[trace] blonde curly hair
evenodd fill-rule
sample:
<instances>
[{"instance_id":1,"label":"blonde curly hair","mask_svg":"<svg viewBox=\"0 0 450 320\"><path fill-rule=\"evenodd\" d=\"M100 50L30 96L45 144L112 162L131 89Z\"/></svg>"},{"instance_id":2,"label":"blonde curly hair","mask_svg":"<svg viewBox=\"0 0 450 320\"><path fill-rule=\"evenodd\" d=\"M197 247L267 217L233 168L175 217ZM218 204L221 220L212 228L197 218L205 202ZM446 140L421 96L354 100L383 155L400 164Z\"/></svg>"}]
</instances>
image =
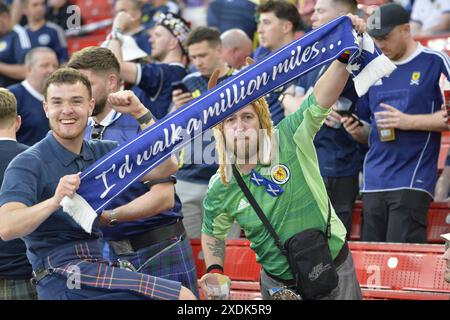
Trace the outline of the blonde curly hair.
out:
<instances>
[{"instance_id":1,"label":"blonde curly hair","mask_svg":"<svg viewBox=\"0 0 450 320\"><path fill-rule=\"evenodd\" d=\"M265 141L259 141L258 159L261 164L268 164L272 161L273 152L275 148L275 142L273 138L273 125L268 104L265 98L261 97L251 103L259 119L260 129L265 129L266 131ZM214 127L214 135L216 142L216 148L219 160L219 170L220 178L223 184L227 186L230 181L232 176L232 159L234 155L230 156L226 148L224 132L224 120Z\"/></svg>"}]
</instances>

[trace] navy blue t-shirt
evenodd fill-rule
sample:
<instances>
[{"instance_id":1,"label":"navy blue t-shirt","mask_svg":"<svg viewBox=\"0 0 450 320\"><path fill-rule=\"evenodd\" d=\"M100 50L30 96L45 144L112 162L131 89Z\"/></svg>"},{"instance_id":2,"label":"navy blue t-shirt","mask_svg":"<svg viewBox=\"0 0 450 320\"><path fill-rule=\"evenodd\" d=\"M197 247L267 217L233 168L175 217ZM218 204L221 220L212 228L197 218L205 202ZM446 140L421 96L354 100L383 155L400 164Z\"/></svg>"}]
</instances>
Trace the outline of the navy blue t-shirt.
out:
<instances>
[{"instance_id":1,"label":"navy blue t-shirt","mask_svg":"<svg viewBox=\"0 0 450 320\"><path fill-rule=\"evenodd\" d=\"M26 247L24 242L18 238L7 242L0 240L0 279L13 279L18 280L31 278L32 269L26 255ZM0 140L0 184L3 180L3 176L6 169L11 160L20 153L26 150L29 147L12 140Z\"/></svg>"},{"instance_id":2,"label":"navy blue t-shirt","mask_svg":"<svg viewBox=\"0 0 450 320\"><path fill-rule=\"evenodd\" d=\"M23 64L25 56L28 51L31 47L30 40L24 28L16 24L12 30L0 38L0 61L4 63L11 64ZM0 74L0 87L6 87L15 83L20 82Z\"/></svg>"},{"instance_id":3,"label":"navy blue t-shirt","mask_svg":"<svg viewBox=\"0 0 450 320\"><path fill-rule=\"evenodd\" d=\"M62 64L68 61L68 54L66 38L64 31L61 27L54 23L50 22L46 22L44 26L34 31L30 30L29 26L24 26L30 39L32 48L41 46L48 47L54 50L58 58L59 63Z\"/></svg>"},{"instance_id":4,"label":"navy blue t-shirt","mask_svg":"<svg viewBox=\"0 0 450 320\"><path fill-rule=\"evenodd\" d=\"M162 212L152 217L140 220L121 223L114 227L108 227L102 228L104 238L109 241L115 241L122 240L132 235L137 235L162 226L174 223L179 219L182 219L181 202L175 193L175 204L173 208ZM102 135L103 139L115 141L122 144L134 138L140 131L139 125L135 119L129 115L118 113L112 110L107 121L107 125ZM126 204L149 191L149 187L138 181L132 184L127 190L111 201L108 205L106 209L113 209ZM93 121L91 120L85 131L85 139L91 139L91 133L93 129Z\"/></svg>"},{"instance_id":5,"label":"navy blue t-shirt","mask_svg":"<svg viewBox=\"0 0 450 320\"><path fill-rule=\"evenodd\" d=\"M27 81L23 81L22 83L14 85L7 88L15 95L17 102L17 111L21 118L21 126L17 134L17 141L30 146L33 145L44 138L50 129L48 120L43 107L44 96L33 89Z\"/></svg>"},{"instance_id":6,"label":"navy blue t-shirt","mask_svg":"<svg viewBox=\"0 0 450 320\"><path fill-rule=\"evenodd\" d=\"M442 73L449 79L450 67L450 59L446 54L417 45L417 49L407 60L396 63L397 68L389 77L383 78L373 86L369 90L358 102L357 112L361 119L371 123L369 139L369 150L365 158L362 192L390 191L404 189L412 189L426 192L432 197L437 177L437 166L441 136L440 132L420 131L407 131L395 129L395 140L381 143L375 121L373 121L373 113L384 110L379 103L385 103L407 114L432 114L440 110L443 101L439 83Z\"/></svg>"},{"instance_id":7,"label":"navy blue t-shirt","mask_svg":"<svg viewBox=\"0 0 450 320\"><path fill-rule=\"evenodd\" d=\"M314 139L314 143L317 153L319 166L322 177L345 177L358 175L362 167L362 160L359 145L341 125L337 128L333 128L323 124ZM356 114L356 104L358 97L354 88L353 81L349 79L337 103L338 103L341 110L348 110ZM327 70L328 64L309 72L298 79L298 84L306 92L313 87L322 74Z\"/></svg>"},{"instance_id":8,"label":"navy blue t-shirt","mask_svg":"<svg viewBox=\"0 0 450 320\"><path fill-rule=\"evenodd\" d=\"M0 206L10 202L18 202L28 206L33 206L53 197L57 186L61 177L79 172L84 170L107 153L117 147L117 143L110 141L84 141L80 156L64 148L54 137L51 131L45 138L16 157L10 164L6 170L4 180L0 192ZM33 232L22 238L27 246L27 256L33 267L37 268L41 259L49 255L52 251L59 247L73 242L100 238L101 236L98 219L94 222L91 234L86 233L71 217L60 208L51 215Z\"/></svg>"},{"instance_id":9,"label":"navy blue t-shirt","mask_svg":"<svg viewBox=\"0 0 450 320\"><path fill-rule=\"evenodd\" d=\"M172 102L172 89L171 85L173 82L180 81L185 77L187 73L186 69L182 64L176 63L171 64L157 63L148 63L150 64L137 65L137 75L136 84L141 90L132 89L141 101L153 114L158 119L160 119L166 115Z\"/></svg>"}]
</instances>

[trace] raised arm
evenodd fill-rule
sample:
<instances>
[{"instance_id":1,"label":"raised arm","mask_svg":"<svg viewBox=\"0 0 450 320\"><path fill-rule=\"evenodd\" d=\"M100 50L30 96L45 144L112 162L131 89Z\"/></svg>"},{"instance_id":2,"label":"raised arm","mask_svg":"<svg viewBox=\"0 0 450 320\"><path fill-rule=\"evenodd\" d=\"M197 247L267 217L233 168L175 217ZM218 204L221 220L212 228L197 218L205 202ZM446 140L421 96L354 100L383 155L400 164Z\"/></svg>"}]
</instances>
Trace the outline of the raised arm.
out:
<instances>
[{"instance_id":1,"label":"raised arm","mask_svg":"<svg viewBox=\"0 0 450 320\"><path fill-rule=\"evenodd\" d=\"M119 62L120 66L120 74L121 78L126 82L134 84L136 83L137 75L137 63L127 62L123 61L122 52L122 46L120 38L120 34L132 20L132 18L129 14L124 12L119 12L114 20L111 34L112 36L109 42L108 47L114 54Z\"/></svg>"},{"instance_id":2,"label":"raised arm","mask_svg":"<svg viewBox=\"0 0 450 320\"><path fill-rule=\"evenodd\" d=\"M330 66L324 74L320 77L315 86L314 90L314 94L319 105L324 108L330 108L337 100L340 96L349 77L349 73L346 69L347 65L336 60ZM353 26L358 33L362 33L366 31L366 23L360 18L354 15L349 14L348 16L352 21ZM339 82L335 80L339 78Z\"/></svg>"},{"instance_id":3,"label":"raised arm","mask_svg":"<svg viewBox=\"0 0 450 320\"><path fill-rule=\"evenodd\" d=\"M116 111L133 116L139 123L142 130L143 130L151 126L154 122L151 112L143 105L132 91L127 90L121 91L109 95L108 100ZM178 169L178 163L175 156L173 155L148 173L140 180L143 181L156 180L168 177L176 173Z\"/></svg>"}]
</instances>

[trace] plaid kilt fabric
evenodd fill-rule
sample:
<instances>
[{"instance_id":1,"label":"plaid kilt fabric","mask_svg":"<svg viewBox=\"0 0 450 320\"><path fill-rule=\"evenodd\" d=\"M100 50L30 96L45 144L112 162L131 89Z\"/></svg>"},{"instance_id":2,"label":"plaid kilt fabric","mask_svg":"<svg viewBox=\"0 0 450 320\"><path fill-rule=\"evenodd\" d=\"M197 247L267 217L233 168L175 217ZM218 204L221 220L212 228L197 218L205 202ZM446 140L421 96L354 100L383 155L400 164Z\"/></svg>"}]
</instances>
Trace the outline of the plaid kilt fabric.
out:
<instances>
[{"instance_id":1,"label":"plaid kilt fabric","mask_svg":"<svg viewBox=\"0 0 450 320\"><path fill-rule=\"evenodd\" d=\"M189 240L185 234L183 236L160 242L145 248L143 248L134 253L118 255L111 254L112 260L119 259L129 261L138 272L169 280L181 282L182 285L190 289L199 298L196 268L191 245Z\"/></svg>"},{"instance_id":2,"label":"plaid kilt fabric","mask_svg":"<svg viewBox=\"0 0 450 320\"><path fill-rule=\"evenodd\" d=\"M105 291L111 291L111 293L124 292L128 292L132 295L136 296L140 296L144 299L169 300L178 300L181 283L168 280L109 266L108 262L102 259L100 245L95 241L85 241L62 249L44 259L44 268L51 270L51 273L67 278L67 283L74 285L72 291L99 289L99 295L105 295Z\"/></svg>"},{"instance_id":3,"label":"plaid kilt fabric","mask_svg":"<svg viewBox=\"0 0 450 320\"><path fill-rule=\"evenodd\" d=\"M0 279L0 300L37 300L37 295L35 287L31 284L29 279L23 280Z\"/></svg>"}]
</instances>

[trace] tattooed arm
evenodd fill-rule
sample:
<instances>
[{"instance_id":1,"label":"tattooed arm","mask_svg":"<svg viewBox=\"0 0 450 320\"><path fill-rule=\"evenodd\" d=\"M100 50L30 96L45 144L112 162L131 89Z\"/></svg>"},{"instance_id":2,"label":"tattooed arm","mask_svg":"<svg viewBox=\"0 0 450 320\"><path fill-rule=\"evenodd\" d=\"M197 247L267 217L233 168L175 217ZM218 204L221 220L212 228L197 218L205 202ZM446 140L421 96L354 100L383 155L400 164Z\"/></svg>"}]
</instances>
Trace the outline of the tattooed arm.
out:
<instances>
[{"instance_id":1,"label":"tattooed arm","mask_svg":"<svg viewBox=\"0 0 450 320\"><path fill-rule=\"evenodd\" d=\"M221 240L209 235L202 233L201 241L202 243L202 248L204 256L206 267L216 264L223 266L224 262L225 254L225 244L226 246L225 240Z\"/></svg>"}]
</instances>

